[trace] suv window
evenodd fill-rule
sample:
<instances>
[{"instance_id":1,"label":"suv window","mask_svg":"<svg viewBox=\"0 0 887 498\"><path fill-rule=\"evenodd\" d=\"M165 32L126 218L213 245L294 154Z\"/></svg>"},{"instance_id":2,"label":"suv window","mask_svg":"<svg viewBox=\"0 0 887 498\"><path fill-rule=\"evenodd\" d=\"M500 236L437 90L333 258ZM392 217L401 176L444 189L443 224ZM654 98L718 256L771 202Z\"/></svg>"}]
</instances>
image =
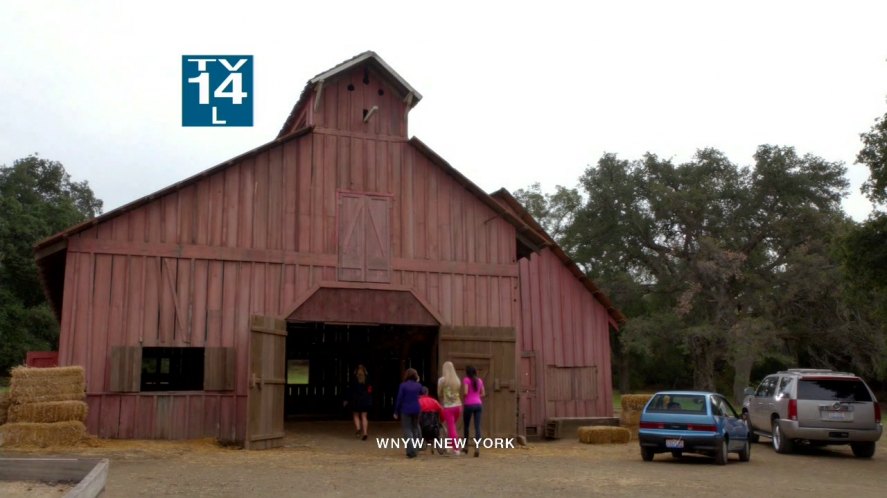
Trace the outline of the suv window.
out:
<instances>
[{"instance_id":1,"label":"suv window","mask_svg":"<svg viewBox=\"0 0 887 498\"><path fill-rule=\"evenodd\" d=\"M755 394L756 397L767 397L772 396L775 390L776 384L778 377L776 376L771 376L764 379L758 388Z\"/></svg>"},{"instance_id":2,"label":"suv window","mask_svg":"<svg viewBox=\"0 0 887 498\"><path fill-rule=\"evenodd\" d=\"M781 378L777 392L780 396L789 395L791 386L792 377L786 376Z\"/></svg>"},{"instance_id":3,"label":"suv window","mask_svg":"<svg viewBox=\"0 0 887 498\"><path fill-rule=\"evenodd\" d=\"M871 395L863 382L858 379L801 379L798 384L798 399L853 402L851 401L868 402L872 401Z\"/></svg>"}]
</instances>

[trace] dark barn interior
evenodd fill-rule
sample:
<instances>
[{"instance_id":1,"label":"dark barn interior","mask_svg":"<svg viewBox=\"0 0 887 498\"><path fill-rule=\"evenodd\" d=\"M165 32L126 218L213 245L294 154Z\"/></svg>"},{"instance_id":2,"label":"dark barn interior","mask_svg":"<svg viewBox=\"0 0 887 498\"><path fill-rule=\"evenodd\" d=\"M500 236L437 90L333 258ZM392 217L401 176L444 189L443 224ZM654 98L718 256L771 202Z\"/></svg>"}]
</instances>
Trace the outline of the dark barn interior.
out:
<instances>
[{"instance_id":1,"label":"dark barn interior","mask_svg":"<svg viewBox=\"0 0 887 498\"><path fill-rule=\"evenodd\" d=\"M396 396L402 373L406 368L415 368L419 373L422 384L435 391L437 327L425 327L389 325L352 325L321 323L289 323L287 341L287 382L285 398L285 414L287 419L302 419L325 420L350 418L351 410L343 405L350 382L355 382L353 373L358 364L363 364L368 372L368 382L372 388L373 406L368 415L372 420L391 420Z\"/></svg>"}]
</instances>

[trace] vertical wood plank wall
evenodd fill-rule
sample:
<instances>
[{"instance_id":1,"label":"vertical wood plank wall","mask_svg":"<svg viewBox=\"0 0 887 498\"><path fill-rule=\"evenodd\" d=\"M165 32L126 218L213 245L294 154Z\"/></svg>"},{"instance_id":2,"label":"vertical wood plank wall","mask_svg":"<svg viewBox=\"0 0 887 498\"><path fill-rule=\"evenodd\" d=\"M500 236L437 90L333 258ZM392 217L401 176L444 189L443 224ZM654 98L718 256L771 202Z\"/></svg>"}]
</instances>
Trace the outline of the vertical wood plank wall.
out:
<instances>
[{"instance_id":1,"label":"vertical wood plank wall","mask_svg":"<svg viewBox=\"0 0 887 498\"><path fill-rule=\"evenodd\" d=\"M319 281L335 281L337 260L336 191L345 190L392 195L392 284L411 287L451 325L518 326L519 293L514 228L404 140L380 140L372 144L370 139L313 133L271 148L140 207L73 236L68 245L60 362L86 365L90 431L104 437L141 437L174 438L215 436L225 440L243 440L246 414L248 321L250 314L282 316ZM123 394L108 392L110 375L108 368L112 346L235 347L237 352L234 392ZM364 161L370 148L377 160Z\"/></svg>"},{"instance_id":2,"label":"vertical wood plank wall","mask_svg":"<svg viewBox=\"0 0 887 498\"><path fill-rule=\"evenodd\" d=\"M390 196L391 284L411 288L448 326L515 327L519 339L514 358L522 384L532 376L535 396L520 399L526 425L540 425L546 417L612 414L607 312L548 249L517 263L515 228L406 139L408 105L372 68L366 84L361 69L326 83L317 106L311 93L292 126L314 125L312 132L268 145L73 236L68 241L61 323L60 365L85 365L90 432L106 438L182 438L205 437L242 441L246 430L249 328L250 314L283 317L319 282L337 280L338 228L337 198L340 192ZM234 390L166 393L118 393L110 391L110 354L115 346L234 347L235 357ZM547 366L597 366L600 388L596 401L546 401L545 374ZM380 108L366 124L362 112L375 106Z\"/></svg>"},{"instance_id":3,"label":"vertical wood plank wall","mask_svg":"<svg viewBox=\"0 0 887 498\"><path fill-rule=\"evenodd\" d=\"M529 361L522 361L522 378L532 376L530 383L535 386L534 396L524 396L521 408L527 426L540 426L547 417L612 416L612 391L609 334L609 319L607 311L548 248L528 258L520 260L521 306L522 326L518 335L518 347L525 352L535 352L535 363L531 370ZM595 400L562 400L560 396L547 396L547 394L571 389L568 385L547 386L545 373L548 367L597 367L597 395Z\"/></svg>"}]
</instances>

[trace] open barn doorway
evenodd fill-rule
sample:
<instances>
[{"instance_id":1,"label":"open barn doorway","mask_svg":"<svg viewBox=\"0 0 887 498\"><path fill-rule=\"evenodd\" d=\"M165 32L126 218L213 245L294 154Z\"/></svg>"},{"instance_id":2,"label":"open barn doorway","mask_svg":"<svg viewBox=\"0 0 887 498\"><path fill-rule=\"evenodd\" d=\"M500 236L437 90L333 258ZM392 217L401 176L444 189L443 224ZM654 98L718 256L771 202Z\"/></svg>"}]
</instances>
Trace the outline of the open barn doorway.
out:
<instances>
[{"instance_id":1,"label":"open barn doorway","mask_svg":"<svg viewBox=\"0 0 887 498\"><path fill-rule=\"evenodd\" d=\"M422 383L431 387L436 383L438 328L429 326L334 324L318 322L296 323L287 325L286 358L285 416L289 420L349 420L352 412L342 405L357 364L362 364L367 368L369 382L372 387L373 406L368 416L372 420L391 420L396 396L402 373L407 368L415 368L419 373Z\"/></svg>"}]
</instances>

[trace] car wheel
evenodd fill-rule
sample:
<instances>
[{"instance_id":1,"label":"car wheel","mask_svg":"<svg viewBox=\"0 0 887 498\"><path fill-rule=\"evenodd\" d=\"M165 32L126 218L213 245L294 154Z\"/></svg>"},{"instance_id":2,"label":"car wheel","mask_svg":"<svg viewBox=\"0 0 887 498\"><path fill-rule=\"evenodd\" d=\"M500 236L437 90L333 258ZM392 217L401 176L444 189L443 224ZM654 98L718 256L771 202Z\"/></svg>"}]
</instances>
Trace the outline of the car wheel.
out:
<instances>
[{"instance_id":1,"label":"car wheel","mask_svg":"<svg viewBox=\"0 0 887 498\"><path fill-rule=\"evenodd\" d=\"M865 458L870 458L874 455L876 447L876 442L859 442L857 443L851 443L851 448L853 453L856 457Z\"/></svg>"},{"instance_id":2,"label":"car wheel","mask_svg":"<svg viewBox=\"0 0 887 498\"><path fill-rule=\"evenodd\" d=\"M772 420L772 442L774 450L778 453L786 454L793 452L793 446L791 441L785 437L781 430L777 419Z\"/></svg>"},{"instance_id":3,"label":"car wheel","mask_svg":"<svg viewBox=\"0 0 887 498\"><path fill-rule=\"evenodd\" d=\"M728 443L727 439L722 439L719 446L715 451L715 463L719 465L726 465L728 458L728 448L727 450Z\"/></svg>"},{"instance_id":4,"label":"car wheel","mask_svg":"<svg viewBox=\"0 0 887 498\"><path fill-rule=\"evenodd\" d=\"M747 462L750 460L751 444L749 440L745 440L743 447L738 453L739 455L739 460L743 462Z\"/></svg>"},{"instance_id":5,"label":"car wheel","mask_svg":"<svg viewBox=\"0 0 887 498\"><path fill-rule=\"evenodd\" d=\"M647 461L648 462L653 460L654 456L654 451L652 448L646 447L641 447L641 454L643 461Z\"/></svg>"},{"instance_id":6,"label":"car wheel","mask_svg":"<svg viewBox=\"0 0 887 498\"><path fill-rule=\"evenodd\" d=\"M680 450L672 450L672 452L671 453L674 458L681 458L682 456L682 451Z\"/></svg>"}]
</instances>

